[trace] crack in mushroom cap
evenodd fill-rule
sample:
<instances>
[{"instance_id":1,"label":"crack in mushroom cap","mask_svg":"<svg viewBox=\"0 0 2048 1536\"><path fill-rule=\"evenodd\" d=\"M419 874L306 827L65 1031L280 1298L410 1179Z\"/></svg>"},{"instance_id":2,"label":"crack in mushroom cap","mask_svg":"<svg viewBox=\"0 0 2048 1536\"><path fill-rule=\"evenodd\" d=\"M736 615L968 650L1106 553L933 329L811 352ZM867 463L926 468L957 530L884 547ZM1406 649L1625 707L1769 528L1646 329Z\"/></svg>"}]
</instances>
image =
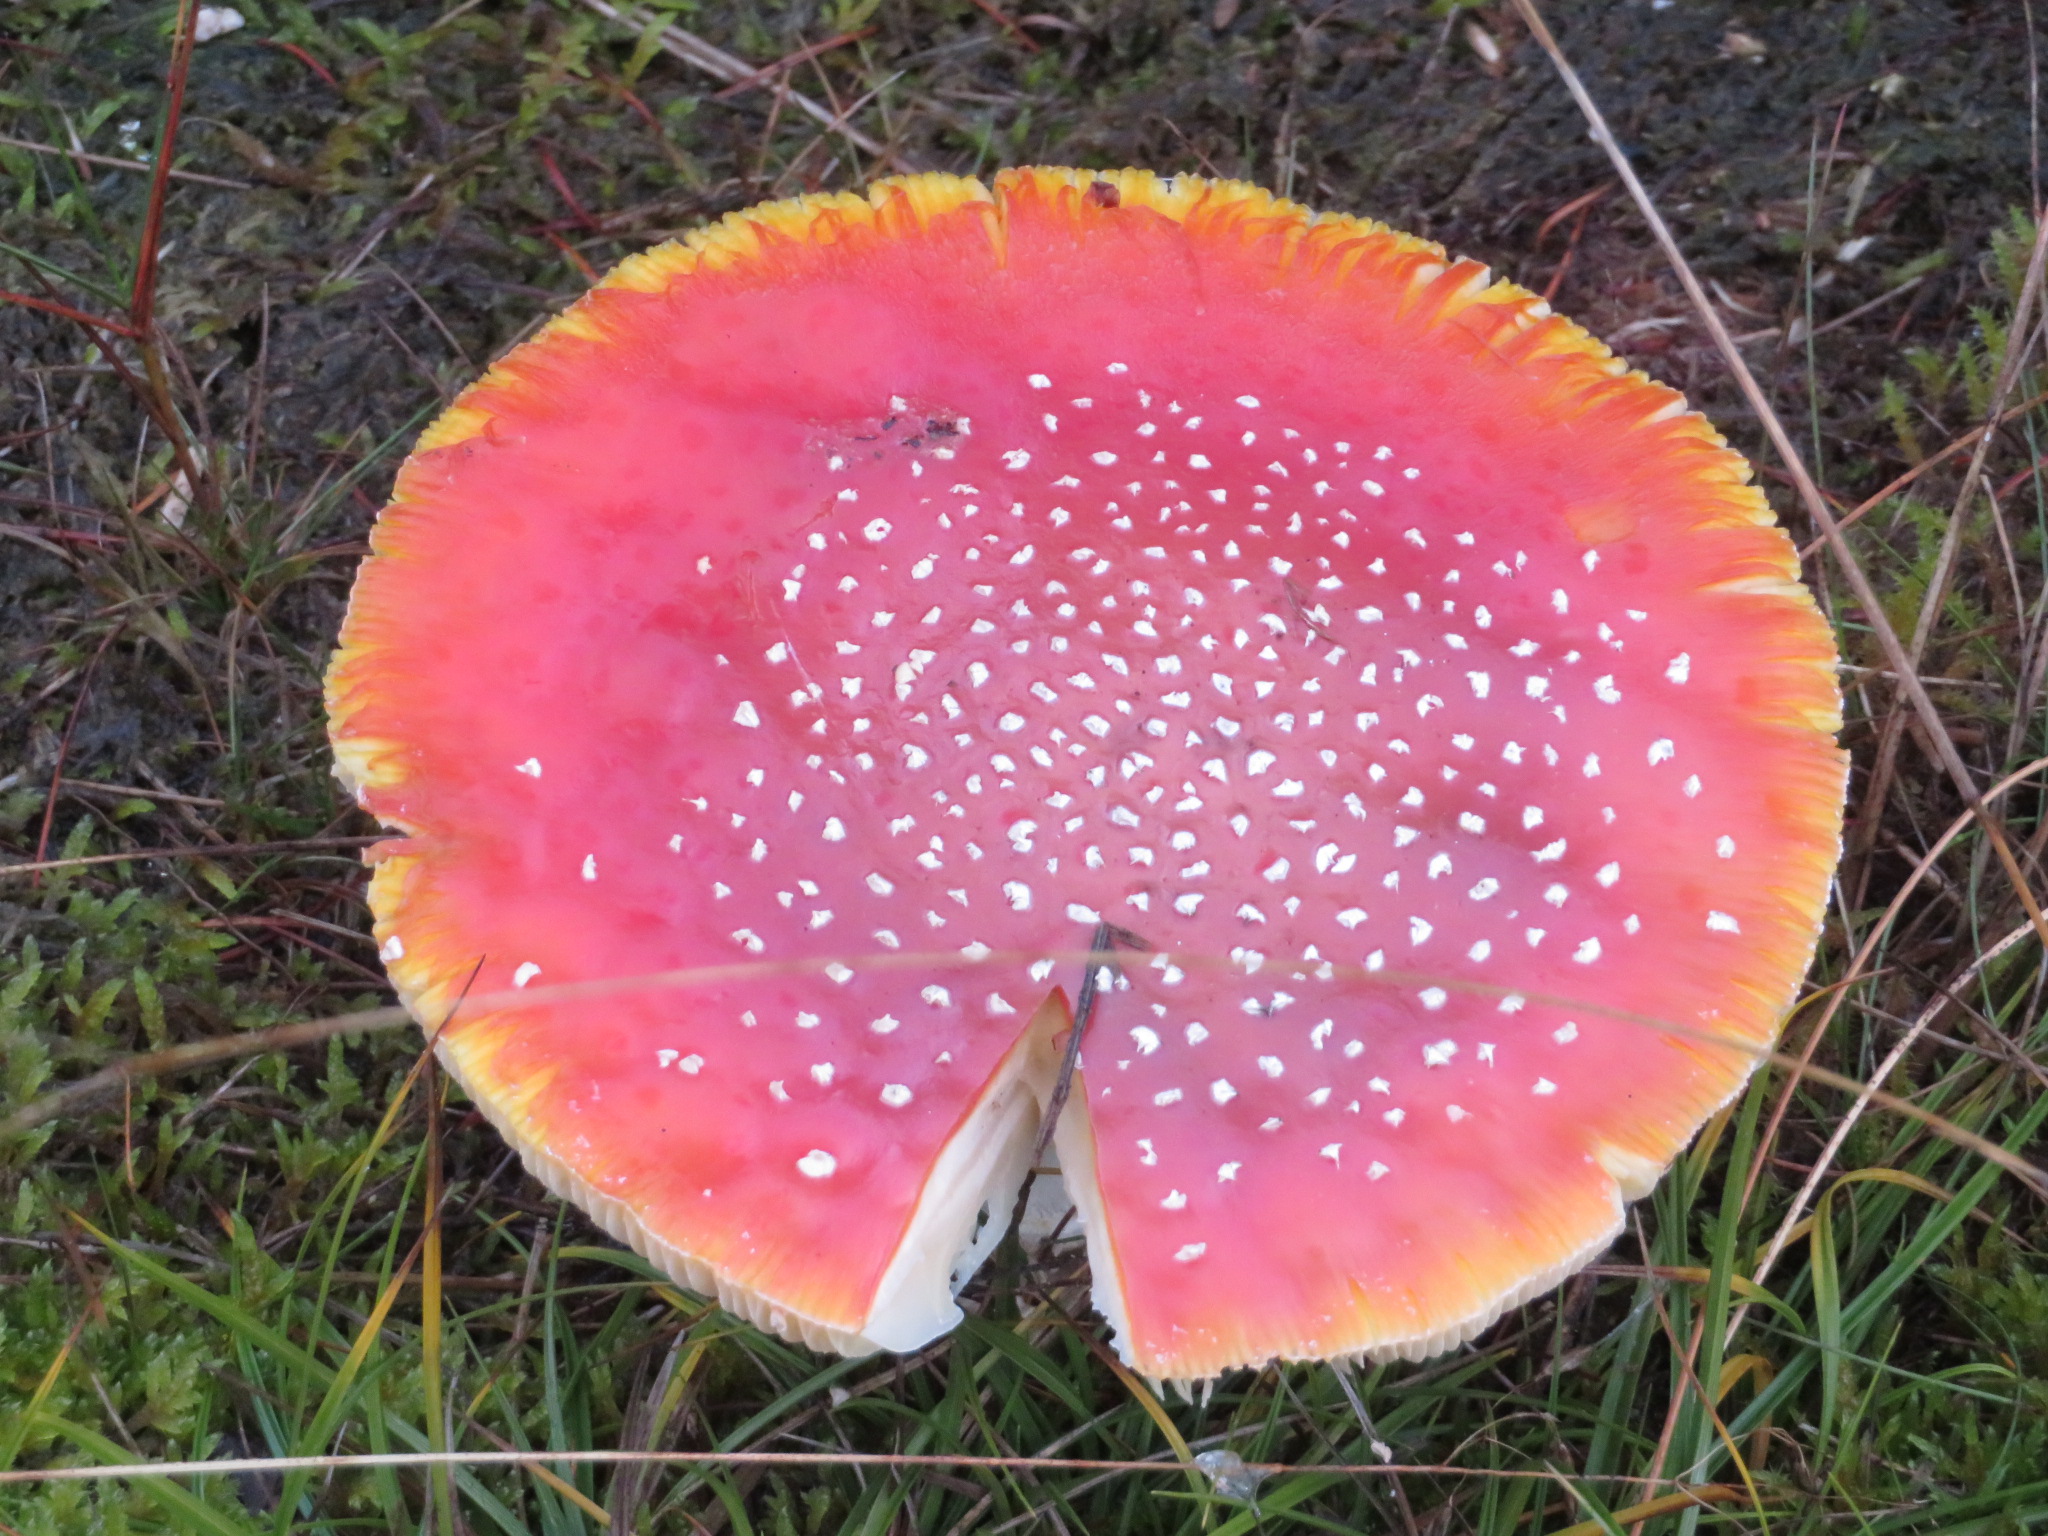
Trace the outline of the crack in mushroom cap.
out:
<instances>
[{"instance_id":1,"label":"crack in mushroom cap","mask_svg":"<svg viewBox=\"0 0 2048 1536\"><path fill-rule=\"evenodd\" d=\"M1100 999L1059 1140L1121 1354L1154 1378L1197 1378L1275 1357L1430 1353L1587 1261L1773 1038L1811 954L1838 843L1844 777L1832 643L1746 465L1702 419L1526 292L1376 223L1309 212L1243 184L1032 168L981 182L931 175L757 208L634 259L495 368L424 434L375 530L327 685L338 761L367 810L410 836L381 846L371 895L389 968L416 1013L437 1022L481 958L476 993L534 986L535 1003L460 1013L441 1040L452 1069L538 1172L682 1279L782 1333L843 1350L909 1346L947 1325L984 1200L1001 1217L1051 1081L1052 1040L1099 918L1154 945ZM549 999L547 985L739 964L702 983Z\"/></svg>"}]
</instances>

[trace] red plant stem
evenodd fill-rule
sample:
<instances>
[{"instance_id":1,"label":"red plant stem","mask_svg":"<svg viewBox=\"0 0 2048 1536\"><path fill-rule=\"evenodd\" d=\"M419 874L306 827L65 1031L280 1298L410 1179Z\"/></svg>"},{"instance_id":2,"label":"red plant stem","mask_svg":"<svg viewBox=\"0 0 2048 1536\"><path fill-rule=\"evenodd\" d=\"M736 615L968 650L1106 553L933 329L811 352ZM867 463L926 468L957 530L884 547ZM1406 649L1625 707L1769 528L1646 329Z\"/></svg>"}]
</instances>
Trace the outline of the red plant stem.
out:
<instances>
[{"instance_id":1,"label":"red plant stem","mask_svg":"<svg viewBox=\"0 0 2048 1536\"><path fill-rule=\"evenodd\" d=\"M86 327L109 332L134 339L138 333L126 322L96 317L58 302L34 297L9 290L0 289L0 302L8 302L56 315Z\"/></svg>"},{"instance_id":2,"label":"red plant stem","mask_svg":"<svg viewBox=\"0 0 2048 1536\"><path fill-rule=\"evenodd\" d=\"M156 342L154 315L163 214L195 42L196 0L180 0L169 80L165 120L158 143L131 298L130 325L140 351L149 388L144 398L153 401L152 413L168 439L195 500L212 511L218 496L179 420L160 346Z\"/></svg>"},{"instance_id":3,"label":"red plant stem","mask_svg":"<svg viewBox=\"0 0 2048 1536\"><path fill-rule=\"evenodd\" d=\"M621 97L640 117L647 126L659 136L662 130L659 121L651 109L641 97L621 82L615 86Z\"/></svg>"},{"instance_id":4,"label":"red plant stem","mask_svg":"<svg viewBox=\"0 0 2048 1536\"><path fill-rule=\"evenodd\" d=\"M181 0L170 73L165 122L158 143L131 301L130 322L136 335L147 338L153 328L158 249L172 160L181 119L195 36L195 0Z\"/></svg>"},{"instance_id":5,"label":"red plant stem","mask_svg":"<svg viewBox=\"0 0 2048 1536\"><path fill-rule=\"evenodd\" d=\"M109 630L85 668L59 744L40 830L34 863L43 864L46 859L67 758L74 733L99 663L124 626L118 624ZM41 885L41 870L32 875L32 888Z\"/></svg>"},{"instance_id":6,"label":"red plant stem","mask_svg":"<svg viewBox=\"0 0 2048 1536\"><path fill-rule=\"evenodd\" d=\"M596 230L596 223L580 202L550 149L545 144L536 144L536 149L546 175L558 194L571 211L577 224L585 230Z\"/></svg>"},{"instance_id":7,"label":"red plant stem","mask_svg":"<svg viewBox=\"0 0 2048 1536\"><path fill-rule=\"evenodd\" d=\"M599 281L600 273L585 257L558 234L554 228L544 225L539 227L539 232L553 244L582 274L593 285Z\"/></svg>"},{"instance_id":8,"label":"red plant stem","mask_svg":"<svg viewBox=\"0 0 2048 1536\"><path fill-rule=\"evenodd\" d=\"M1020 25L989 0L972 0L975 5L997 23L1028 51L1035 53L1042 51L1042 45L1025 33Z\"/></svg>"},{"instance_id":9,"label":"red plant stem","mask_svg":"<svg viewBox=\"0 0 2048 1536\"><path fill-rule=\"evenodd\" d=\"M335 76L304 48L280 39L267 38L258 40L262 45L287 53L301 62L331 88L339 91L341 87Z\"/></svg>"}]
</instances>

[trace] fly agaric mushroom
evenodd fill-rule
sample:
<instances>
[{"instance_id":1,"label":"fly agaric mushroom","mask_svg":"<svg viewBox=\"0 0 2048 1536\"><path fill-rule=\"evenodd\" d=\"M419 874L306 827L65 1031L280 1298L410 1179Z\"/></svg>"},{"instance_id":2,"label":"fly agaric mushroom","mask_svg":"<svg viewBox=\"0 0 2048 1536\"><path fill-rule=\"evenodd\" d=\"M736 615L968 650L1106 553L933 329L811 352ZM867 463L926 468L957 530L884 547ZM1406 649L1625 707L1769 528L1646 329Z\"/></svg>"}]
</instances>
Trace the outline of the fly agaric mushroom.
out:
<instances>
[{"instance_id":1,"label":"fly agaric mushroom","mask_svg":"<svg viewBox=\"0 0 2048 1536\"><path fill-rule=\"evenodd\" d=\"M681 1281L782 1334L843 1351L911 1348L945 1329L1025 1170L1093 932L1110 920L1149 945L1098 1000L1056 1134L1103 1311L1125 1360L1155 1378L1198 1378L1272 1358L1431 1354L1587 1262L1771 1041L1810 957L1837 848L1844 777L1831 640L1747 466L1700 417L1527 292L1383 225L1309 212L1242 184L1031 168L981 182L933 174L760 207L632 259L464 394L423 436L375 530L327 685L340 770L370 812L405 836L374 851L376 932L401 995L439 1033L442 1058L540 1177Z\"/></svg>"}]
</instances>

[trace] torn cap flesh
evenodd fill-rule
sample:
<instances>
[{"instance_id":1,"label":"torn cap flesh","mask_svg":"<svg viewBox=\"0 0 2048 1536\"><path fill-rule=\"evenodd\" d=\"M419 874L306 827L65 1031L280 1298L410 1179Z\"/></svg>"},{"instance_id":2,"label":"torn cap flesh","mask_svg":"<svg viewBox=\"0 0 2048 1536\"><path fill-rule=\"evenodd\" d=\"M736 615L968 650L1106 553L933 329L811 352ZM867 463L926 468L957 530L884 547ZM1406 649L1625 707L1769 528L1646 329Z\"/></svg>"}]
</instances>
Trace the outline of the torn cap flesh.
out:
<instances>
[{"instance_id":1,"label":"torn cap flesh","mask_svg":"<svg viewBox=\"0 0 2048 1536\"><path fill-rule=\"evenodd\" d=\"M1772 1039L1810 956L1837 847L1844 778L1831 640L1747 466L1705 422L1526 292L1382 225L1305 211L1243 184L1038 169L978 181L928 175L757 208L626 262L428 428L377 525L327 684L340 769L371 813L408 836L379 847L371 897L392 977L421 1019L439 1021L480 962L473 998L442 1037L444 1059L537 1174L679 1279L780 1333L844 1351L916 1346L957 1317L951 1294L1010 1208L1094 922L1107 916L1156 947L1102 997L1058 1138L1103 1310L1125 1359L1154 1378L1198 1378L1275 1357L1431 1354L1587 1261ZM706 967L697 981L549 997L547 987Z\"/></svg>"}]
</instances>

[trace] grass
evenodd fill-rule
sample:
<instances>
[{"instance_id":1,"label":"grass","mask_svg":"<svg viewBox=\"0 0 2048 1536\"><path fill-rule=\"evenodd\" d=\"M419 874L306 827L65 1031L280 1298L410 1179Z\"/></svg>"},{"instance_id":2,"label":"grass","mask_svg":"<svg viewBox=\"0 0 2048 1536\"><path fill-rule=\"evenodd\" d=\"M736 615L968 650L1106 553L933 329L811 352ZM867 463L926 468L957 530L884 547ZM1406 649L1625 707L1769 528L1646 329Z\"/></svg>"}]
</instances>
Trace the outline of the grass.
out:
<instances>
[{"instance_id":1,"label":"grass","mask_svg":"<svg viewBox=\"0 0 2048 1536\"><path fill-rule=\"evenodd\" d=\"M1163 1401L1111 1363L1073 1244L998 1255L957 1333L904 1360L830 1361L762 1335L676 1290L539 1190L389 1021L355 854L367 828L329 779L317 683L368 523L412 432L479 368L628 250L759 198L858 182L895 162L970 171L1036 158L1252 175L1314 203L1373 212L1494 262L1684 389L1767 466L1764 437L1512 8L1105 1L1044 14L926 0L702 7L666 0L616 21L587 5L241 3L249 25L195 48L162 204L151 174L177 64L171 6L22 0L0 26L0 340L0 869L0 1114L141 1053L153 1066L0 1144L0 1469L220 1461L208 1476L0 1483L0 1532L823 1532L1198 1531L2003 1533L2048 1524L2048 1227L2040 1197L1970 1148L1829 1081L1768 1069L1676 1166L1605 1260L1456 1353L1419 1366L1270 1368L1226 1378L1203 1402ZM1883 611L1862 609L1822 553L1807 568L1840 633L1858 774L1844 879L1786 1049L2037 1160L2048 1107L2043 958L2003 864L1939 759L1953 754L1990 807L2037 892L2048 824L2042 786L2048 527L2039 318L2015 327L2034 241L2030 45L2022 12L1825 1L1734 23L1694 6L1565 5L1551 18L1826 491ZM1928 614L1916 669L1953 753L1938 751L1874 638L1879 620L1909 640ZM675 56L669 25L778 74L739 89ZM246 1467L251 1460L446 1450L454 1465ZM567 1459L617 1449L698 1453L666 1464ZM564 1458L520 1467L475 1457L536 1449ZM2002 410L1974 477L1970 431ZM1789 493L1780 503L1802 543L1816 531Z\"/></svg>"}]
</instances>

